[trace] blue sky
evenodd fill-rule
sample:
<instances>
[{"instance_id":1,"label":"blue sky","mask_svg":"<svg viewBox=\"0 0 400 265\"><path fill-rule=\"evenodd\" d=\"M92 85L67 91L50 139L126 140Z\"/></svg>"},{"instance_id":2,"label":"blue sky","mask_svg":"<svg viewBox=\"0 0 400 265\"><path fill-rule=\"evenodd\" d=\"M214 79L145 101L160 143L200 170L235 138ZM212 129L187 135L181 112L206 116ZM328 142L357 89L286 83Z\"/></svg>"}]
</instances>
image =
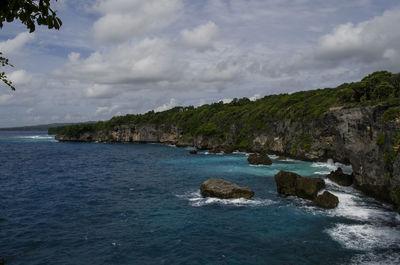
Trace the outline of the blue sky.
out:
<instances>
[{"instance_id":1,"label":"blue sky","mask_svg":"<svg viewBox=\"0 0 400 265\"><path fill-rule=\"evenodd\" d=\"M18 89L14 92L4 85L0 85L0 127L39 124L58 122L75 122L108 119L115 115L146 112L153 109L159 111L178 105L198 105L222 100L226 102L233 98L247 97L254 99L265 95L336 86L344 82L356 81L367 74L379 70L400 71L400 4L393 0L341 0L333 1L311 0L214 0L189 1L181 0L93 0L89 1L65 0L52 3L64 24L59 31L38 27L34 34L29 34L24 26L17 22L6 24L0 31L0 49L15 67L3 69Z\"/></svg>"}]
</instances>

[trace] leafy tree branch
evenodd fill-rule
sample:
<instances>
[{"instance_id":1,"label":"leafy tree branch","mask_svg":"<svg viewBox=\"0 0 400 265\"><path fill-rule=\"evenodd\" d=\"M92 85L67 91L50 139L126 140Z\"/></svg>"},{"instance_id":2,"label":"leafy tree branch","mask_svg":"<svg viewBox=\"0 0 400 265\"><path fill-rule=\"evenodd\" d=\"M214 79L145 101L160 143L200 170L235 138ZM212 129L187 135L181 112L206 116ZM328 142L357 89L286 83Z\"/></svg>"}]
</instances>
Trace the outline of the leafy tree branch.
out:
<instances>
[{"instance_id":1,"label":"leafy tree branch","mask_svg":"<svg viewBox=\"0 0 400 265\"><path fill-rule=\"evenodd\" d=\"M34 32L36 28L36 24L39 25L44 25L51 29L60 29L62 23L61 19L57 17L56 11L53 10L50 6L50 0L1 0L0 5L0 28L2 28L5 22L9 23L15 20L20 20L20 22L26 26L30 33ZM12 83L7 77L4 72L0 72L0 79L13 90L16 90ZM2 67L9 66L13 66L9 63L7 58L3 57L2 53L0 51L0 63Z\"/></svg>"}]
</instances>

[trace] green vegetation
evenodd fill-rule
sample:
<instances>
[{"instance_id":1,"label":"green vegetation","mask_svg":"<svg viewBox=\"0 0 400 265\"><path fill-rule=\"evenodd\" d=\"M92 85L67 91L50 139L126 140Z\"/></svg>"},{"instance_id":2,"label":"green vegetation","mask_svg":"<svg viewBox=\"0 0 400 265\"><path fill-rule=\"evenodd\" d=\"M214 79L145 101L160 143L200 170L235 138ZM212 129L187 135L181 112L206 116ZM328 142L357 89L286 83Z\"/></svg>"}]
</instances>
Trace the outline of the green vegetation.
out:
<instances>
[{"instance_id":1,"label":"green vegetation","mask_svg":"<svg viewBox=\"0 0 400 265\"><path fill-rule=\"evenodd\" d=\"M400 151L399 149L400 139L400 133L399 133L391 140L393 141L393 145L390 151L386 152L385 152L383 156L385 165L387 165L392 166L395 161Z\"/></svg>"},{"instance_id":2,"label":"green vegetation","mask_svg":"<svg viewBox=\"0 0 400 265\"><path fill-rule=\"evenodd\" d=\"M385 135L383 134L381 134L378 138L376 142L377 145L382 146L384 144L385 140Z\"/></svg>"},{"instance_id":3,"label":"green vegetation","mask_svg":"<svg viewBox=\"0 0 400 265\"><path fill-rule=\"evenodd\" d=\"M269 121L285 119L300 121L320 116L331 109L349 108L382 104L400 104L400 74L395 74L385 71L381 71L368 75L359 82L342 84L336 88L329 88L297 92L290 94L270 95L252 102L248 98L236 99L226 104L219 102L200 106L196 108L192 106L186 107L178 107L158 113L151 111L144 114L119 116L113 118L106 122L68 126L57 129L57 133L63 134L73 137L77 137L84 132L110 131L116 126L129 124L142 125L151 124L157 127L167 129L173 125L178 126L183 132L185 139L200 135L232 142L235 148L246 148L252 142L254 133L261 131L265 132L271 130ZM299 145L306 150L310 150L311 137L303 134L293 146L296 150Z\"/></svg>"},{"instance_id":4,"label":"green vegetation","mask_svg":"<svg viewBox=\"0 0 400 265\"><path fill-rule=\"evenodd\" d=\"M301 148L307 152L309 152L311 149L312 136L308 134L303 134L296 138L297 139L295 143L292 146L291 152L294 154L296 154L300 147Z\"/></svg>"},{"instance_id":5,"label":"green vegetation","mask_svg":"<svg viewBox=\"0 0 400 265\"><path fill-rule=\"evenodd\" d=\"M398 107L392 107L386 110L383 116L383 119L386 121L392 120L396 118L400 118L400 106L396 106Z\"/></svg>"}]
</instances>

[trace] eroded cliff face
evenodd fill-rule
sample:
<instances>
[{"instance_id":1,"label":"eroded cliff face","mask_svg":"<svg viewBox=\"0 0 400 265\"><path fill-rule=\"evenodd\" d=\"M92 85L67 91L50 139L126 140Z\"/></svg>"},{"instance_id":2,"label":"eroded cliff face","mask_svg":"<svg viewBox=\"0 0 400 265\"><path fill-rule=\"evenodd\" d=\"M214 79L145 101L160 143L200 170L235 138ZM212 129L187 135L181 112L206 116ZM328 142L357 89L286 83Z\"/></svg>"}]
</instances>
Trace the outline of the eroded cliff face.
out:
<instances>
[{"instance_id":1,"label":"eroded cliff face","mask_svg":"<svg viewBox=\"0 0 400 265\"><path fill-rule=\"evenodd\" d=\"M400 158L395 155L390 156L400 146L396 139L400 131L400 120L384 121L383 114L389 106L376 106L370 107L336 110L327 112L320 117L300 121L284 120L267 120L269 130L251 132L253 141L243 151L257 151L266 150L272 153L288 156L303 160L324 161L329 158L339 162L352 165L355 182L355 186L369 195L382 200L393 203L400 209L400 202L397 198L396 191L400 189ZM230 146L234 143L237 125L232 124L228 137L224 138L206 137L201 135L194 137L187 136L184 131L175 126L166 127L153 125L137 126L132 124L115 127L112 131L86 132L75 138L57 134L56 139L60 141L77 141L90 142L94 141L107 142L156 142L172 144L179 146L195 146L200 149L213 149L217 147Z\"/></svg>"},{"instance_id":2,"label":"eroded cliff face","mask_svg":"<svg viewBox=\"0 0 400 265\"><path fill-rule=\"evenodd\" d=\"M282 154L305 160L324 160L331 158L339 162L352 165L355 182L355 186L371 196L387 202L395 202L393 192L400 183L400 157L392 156L388 159L389 154L396 151L398 143L395 142L400 129L400 124L399 120L384 121L383 114L388 107L377 106L371 107L339 110L327 112L320 118L298 122L286 121L276 126L272 133L267 136L262 134L256 137L255 142L263 147L262 142L270 150L275 153Z\"/></svg>"}]
</instances>

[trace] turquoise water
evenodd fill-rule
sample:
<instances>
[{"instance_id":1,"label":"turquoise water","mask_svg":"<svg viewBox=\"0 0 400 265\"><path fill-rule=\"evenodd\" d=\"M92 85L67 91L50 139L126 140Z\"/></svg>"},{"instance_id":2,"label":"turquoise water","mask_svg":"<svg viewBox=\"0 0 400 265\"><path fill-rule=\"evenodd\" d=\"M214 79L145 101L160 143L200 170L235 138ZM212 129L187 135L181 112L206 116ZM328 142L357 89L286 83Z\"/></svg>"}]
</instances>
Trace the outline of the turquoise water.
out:
<instances>
[{"instance_id":1,"label":"turquoise water","mask_svg":"<svg viewBox=\"0 0 400 265\"><path fill-rule=\"evenodd\" d=\"M400 217L387 206L367 197L350 187L343 188L327 181L327 189L338 196L340 201L338 208L331 210L317 209L307 201L293 197L284 197L277 194L273 176L281 169L296 172L304 176L321 177L339 165L329 161L322 163L314 163L291 160L278 162L273 155L273 166L248 166L246 154L216 155L201 152L197 155L189 155L188 149L155 144L59 143L43 132L0 132L0 219L0 259L4 258L7 264L400 264ZM255 196L252 200L203 198L199 191L200 184L210 177L221 178L255 190ZM351 172L351 167L345 167L345 171Z\"/></svg>"}]
</instances>

